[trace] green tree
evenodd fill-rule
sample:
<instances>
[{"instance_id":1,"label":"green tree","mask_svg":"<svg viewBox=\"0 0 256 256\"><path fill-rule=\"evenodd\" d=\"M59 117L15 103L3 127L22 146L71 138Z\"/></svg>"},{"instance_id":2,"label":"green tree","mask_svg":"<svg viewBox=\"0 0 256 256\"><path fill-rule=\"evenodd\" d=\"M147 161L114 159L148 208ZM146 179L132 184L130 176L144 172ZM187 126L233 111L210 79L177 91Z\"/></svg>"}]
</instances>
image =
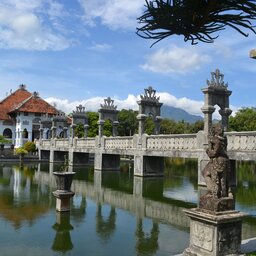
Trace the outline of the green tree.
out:
<instances>
[{"instance_id":1,"label":"green tree","mask_svg":"<svg viewBox=\"0 0 256 256\"><path fill-rule=\"evenodd\" d=\"M118 119L119 123L118 128L118 134L121 136L131 136L137 132L138 126L138 122L136 117L138 113L137 111L134 111L130 109L128 110L122 109L118 114Z\"/></svg>"},{"instance_id":2,"label":"green tree","mask_svg":"<svg viewBox=\"0 0 256 256\"><path fill-rule=\"evenodd\" d=\"M108 118L106 121L105 119L103 130L103 135L108 136L106 137L112 136L112 123Z\"/></svg>"},{"instance_id":3,"label":"green tree","mask_svg":"<svg viewBox=\"0 0 256 256\"><path fill-rule=\"evenodd\" d=\"M98 135L98 125L97 123L99 118L99 114L96 112L87 112L88 122L89 126L88 133L88 137L94 137Z\"/></svg>"},{"instance_id":4,"label":"green tree","mask_svg":"<svg viewBox=\"0 0 256 256\"><path fill-rule=\"evenodd\" d=\"M36 146L34 142L29 141L25 143L24 148L27 152L35 152L36 150Z\"/></svg>"},{"instance_id":5,"label":"green tree","mask_svg":"<svg viewBox=\"0 0 256 256\"><path fill-rule=\"evenodd\" d=\"M243 108L239 110L234 117L232 115L229 120L229 124L230 130L235 131L255 131L256 129L256 108Z\"/></svg>"},{"instance_id":6,"label":"green tree","mask_svg":"<svg viewBox=\"0 0 256 256\"><path fill-rule=\"evenodd\" d=\"M155 134L154 133L155 125L153 119L151 117L147 117L146 121L145 122L145 133L149 135Z\"/></svg>"},{"instance_id":7,"label":"green tree","mask_svg":"<svg viewBox=\"0 0 256 256\"><path fill-rule=\"evenodd\" d=\"M75 128L75 136L79 138L85 137L84 136L84 125L82 123L78 123Z\"/></svg>"}]
</instances>

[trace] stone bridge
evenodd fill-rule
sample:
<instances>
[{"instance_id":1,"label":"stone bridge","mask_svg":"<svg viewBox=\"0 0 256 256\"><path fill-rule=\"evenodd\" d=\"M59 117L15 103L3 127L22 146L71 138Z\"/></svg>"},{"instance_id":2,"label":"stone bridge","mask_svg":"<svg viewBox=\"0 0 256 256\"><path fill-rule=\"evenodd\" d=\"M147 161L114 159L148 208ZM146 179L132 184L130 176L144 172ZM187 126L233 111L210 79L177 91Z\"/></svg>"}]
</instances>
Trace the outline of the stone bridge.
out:
<instances>
[{"instance_id":1,"label":"stone bridge","mask_svg":"<svg viewBox=\"0 0 256 256\"><path fill-rule=\"evenodd\" d=\"M124 156L128 156L134 160L134 176L156 176L163 175L164 161L164 157L171 157L194 158L198 159L198 180L199 184L203 183L200 173L208 160L205 150L208 146L208 138L211 131L212 123L212 115L215 110L216 105L220 108L219 112L221 116L221 123L227 137L228 145L227 150L233 167L235 167L235 160L256 160L256 132L228 132L228 117L232 112L229 106L229 97L231 94L223 80L224 75L218 69L214 72L211 72L211 81L207 80L207 87L202 89L205 97L204 104L201 109L204 114L204 130L196 134L160 135L161 111L162 103L159 102L159 97L156 97L156 91L151 87L145 90L144 94L138 102L139 108L139 113L137 117L139 125L138 130L138 134L131 136L117 136L117 125L118 127L117 110L114 101L109 98L105 99L99 110L99 134L94 138L87 138L88 124L88 120L84 107L78 106L76 112L73 112L73 116L70 135L67 132L67 127L64 127L63 138L57 138L56 133L56 128L63 117L53 118L52 122L52 126L49 130L49 126L50 122L46 120L42 121L40 131L40 139L35 142L38 149L40 160L48 160L51 162L60 161L64 162L64 156L68 157L69 165L78 164L84 164L88 163L90 155L94 155L94 164L95 170L112 170L119 169L120 161L120 157ZM153 119L155 126L154 135L148 135L144 133L145 121L148 116ZM103 136L103 126L106 119L112 120L113 130L111 138ZM74 135L74 129L78 123L82 123L85 130L85 138L76 138ZM51 131L51 138L44 138L45 130Z\"/></svg>"}]
</instances>

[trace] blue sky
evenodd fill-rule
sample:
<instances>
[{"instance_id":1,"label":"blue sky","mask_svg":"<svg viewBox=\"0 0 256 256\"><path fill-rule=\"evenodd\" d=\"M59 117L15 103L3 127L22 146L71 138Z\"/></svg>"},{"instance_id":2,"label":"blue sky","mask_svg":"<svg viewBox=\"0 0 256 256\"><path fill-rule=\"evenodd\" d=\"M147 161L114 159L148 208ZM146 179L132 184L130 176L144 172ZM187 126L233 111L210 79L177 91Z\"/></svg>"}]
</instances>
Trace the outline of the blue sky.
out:
<instances>
[{"instance_id":1,"label":"blue sky","mask_svg":"<svg viewBox=\"0 0 256 256\"><path fill-rule=\"evenodd\" d=\"M230 98L231 109L236 110L240 107L255 106L255 88L256 60L249 59L249 51L256 47L256 35L244 37L232 29L227 29L221 32L219 38L212 44L200 43L191 47L189 42L184 42L182 37L175 36L167 38L150 48L152 41L143 39L135 34L138 25L136 18L142 14L144 9L144 0L0 0L0 52L1 56L0 69L0 98L4 98L12 90L16 90L19 84L26 84L29 91L38 91L40 96L66 112L74 110L76 105L81 104L85 106L87 110L97 110L105 97L113 97L118 108L136 108L136 99L144 92L144 88L151 86L159 92L160 99L164 104L182 108L193 114L201 114L200 109L203 103L203 94L200 89L206 86L206 80L211 78L210 72L215 71L217 67L224 75L224 80L233 92Z\"/></svg>"}]
</instances>

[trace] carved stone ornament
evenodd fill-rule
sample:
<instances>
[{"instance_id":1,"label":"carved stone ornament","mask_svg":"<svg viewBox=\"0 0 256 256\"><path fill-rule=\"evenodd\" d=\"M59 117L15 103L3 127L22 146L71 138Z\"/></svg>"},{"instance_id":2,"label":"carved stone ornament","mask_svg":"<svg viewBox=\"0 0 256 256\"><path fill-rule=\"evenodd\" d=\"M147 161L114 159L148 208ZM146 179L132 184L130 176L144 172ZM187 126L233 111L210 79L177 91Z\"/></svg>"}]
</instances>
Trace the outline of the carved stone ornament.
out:
<instances>
[{"instance_id":1,"label":"carved stone ornament","mask_svg":"<svg viewBox=\"0 0 256 256\"><path fill-rule=\"evenodd\" d=\"M207 83L208 87L213 87L217 88L215 87L222 89L226 89L228 87L228 83L225 84L223 80L224 79L224 75L222 73L221 74L219 69L215 69L217 70L215 72L211 72L211 73L212 78L210 82L207 78Z\"/></svg>"},{"instance_id":2,"label":"carved stone ornament","mask_svg":"<svg viewBox=\"0 0 256 256\"><path fill-rule=\"evenodd\" d=\"M118 107L114 105L114 100L109 97L105 99L104 100L104 104L100 104L101 108L104 109L116 110L117 108Z\"/></svg>"},{"instance_id":3,"label":"carved stone ornament","mask_svg":"<svg viewBox=\"0 0 256 256\"><path fill-rule=\"evenodd\" d=\"M85 113L85 107L80 104L80 105L76 107L76 111L73 111L73 113Z\"/></svg>"},{"instance_id":4,"label":"carved stone ornament","mask_svg":"<svg viewBox=\"0 0 256 256\"><path fill-rule=\"evenodd\" d=\"M159 102L160 97L156 97L156 90L155 90L150 86L146 89L144 89L144 95L140 95L141 100L148 100L152 101Z\"/></svg>"}]
</instances>

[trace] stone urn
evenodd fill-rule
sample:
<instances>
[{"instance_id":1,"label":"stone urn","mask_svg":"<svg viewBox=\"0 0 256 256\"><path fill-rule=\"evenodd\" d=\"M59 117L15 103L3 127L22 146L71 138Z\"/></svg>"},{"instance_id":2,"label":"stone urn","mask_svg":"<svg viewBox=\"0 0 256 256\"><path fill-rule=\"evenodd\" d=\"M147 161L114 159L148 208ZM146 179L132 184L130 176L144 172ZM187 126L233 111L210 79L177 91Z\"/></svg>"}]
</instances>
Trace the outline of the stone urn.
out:
<instances>
[{"instance_id":1,"label":"stone urn","mask_svg":"<svg viewBox=\"0 0 256 256\"><path fill-rule=\"evenodd\" d=\"M57 188L57 190L68 191L70 191L71 186L74 174L76 173L74 172L53 172L53 173L55 177Z\"/></svg>"}]
</instances>

